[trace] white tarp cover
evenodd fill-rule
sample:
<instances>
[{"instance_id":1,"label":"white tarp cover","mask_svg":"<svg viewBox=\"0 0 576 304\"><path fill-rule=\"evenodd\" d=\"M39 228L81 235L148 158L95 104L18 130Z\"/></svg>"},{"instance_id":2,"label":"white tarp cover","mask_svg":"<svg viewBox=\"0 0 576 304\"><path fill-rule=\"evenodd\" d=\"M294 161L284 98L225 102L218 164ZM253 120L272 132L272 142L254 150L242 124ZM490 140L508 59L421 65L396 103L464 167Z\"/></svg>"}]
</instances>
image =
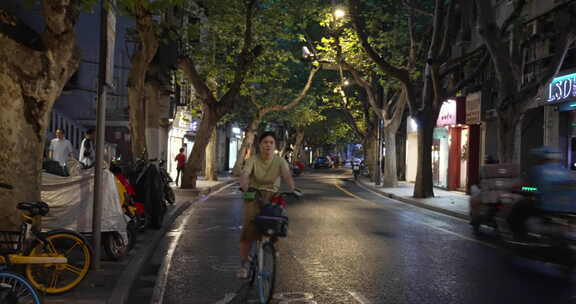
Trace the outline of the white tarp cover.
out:
<instances>
[{"instance_id":1,"label":"white tarp cover","mask_svg":"<svg viewBox=\"0 0 576 304\"><path fill-rule=\"evenodd\" d=\"M94 177L94 169L82 170L79 176L67 177L63 177L46 173L42 173L42 182L41 195L42 201L46 202L50 207L49 214L43 218L42 225L43 229L52 229L63 228L72 230L83 233L87 233L92 232L93 199ZM113 231L117 231L124 235L126 231L126 226L127 222L121 207L114 176L109 170L103 170L102 227L101 228L102 232Z\"/></svg>"}]
</instances>

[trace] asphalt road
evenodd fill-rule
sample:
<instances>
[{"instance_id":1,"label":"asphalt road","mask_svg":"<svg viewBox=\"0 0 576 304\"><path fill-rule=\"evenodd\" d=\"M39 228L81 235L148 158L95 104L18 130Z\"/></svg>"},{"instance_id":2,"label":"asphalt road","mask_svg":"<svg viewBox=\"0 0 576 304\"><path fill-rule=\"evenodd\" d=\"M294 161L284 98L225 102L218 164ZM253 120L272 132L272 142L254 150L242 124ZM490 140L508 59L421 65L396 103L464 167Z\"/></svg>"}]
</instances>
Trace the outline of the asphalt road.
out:
<instances>
[{"instance_id":1,"label":"asphalt road","mask_svg":"<svg viewBox=\"0 0 576 304\"><path fill-rule=\"evenodd\" d=\"M305 200L289 202L290 229L288 238L281 240L275 303L474 303L576 303L576 292L573 285L558 278L553 267L529 261L513 259L492 239L477 240L471 233L468 224L464 221L387 199L355 185L343 170L318 170L295 181L305 194ZM181 217L152 262L150 268L156 270L160 269L158 276L149 275L148 279L155 282L157 303L175 304L180 303L214 304L219 303L257 303L251 291L245 283L234 278L240 261L237 255L242 203L237 188L231 187L198 204ZM149 285L146 290L151 293L155 290Z\"/></svg>"}]
</instances>

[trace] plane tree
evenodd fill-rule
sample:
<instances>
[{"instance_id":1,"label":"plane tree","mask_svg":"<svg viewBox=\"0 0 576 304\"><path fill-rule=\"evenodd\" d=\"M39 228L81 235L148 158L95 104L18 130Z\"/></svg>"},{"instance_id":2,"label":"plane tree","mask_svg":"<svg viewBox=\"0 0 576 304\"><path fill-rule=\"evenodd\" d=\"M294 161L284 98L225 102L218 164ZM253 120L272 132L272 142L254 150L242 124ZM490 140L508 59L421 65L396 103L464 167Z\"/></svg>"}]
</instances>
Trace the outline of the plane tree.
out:
<instances>
[{"instance_id":1,"label":"plane tree","mask_svg":"<svg viewBox=\"0 0 576 304\"><path fill-rule=\"evenodd\" d=\"M62 90L79 66L80 58L74 29L81 9L93 5L93 1L45 0L41 1L28 1L39 5L38 16L33 16L42 20L45 26L40 33L18 17L20 12L25 11L26 7L9 9L0 4L0 109L0 169L0 183L11 184L15 188L11 190L0 187L0 199L2 203L0 215L0 226L13 227L19 224L20 220L16 208L16 203L23 201L32 201L40 199L40 192L43 152L51 112L55 101L60 95Z\"/></svg>"},{"instance_id":2,"label":"plane tree","mask_svg":"<svg viewBox=\"0 0 576 304\"><path fill-rule=\"evenodd\" d=\"M457 0L410 0L400 1L348 0L350 17L363 49L379 70L400 83L411 117L418 123L418 159L414 197L433 197L432 162L432 152L433 132L442 104L447 98L456 96L457 92L477 77L486 66L489 58L482 47L459 56L452 56L451 49L454 44L459 41L458 32L458 20L463 14L463 6ZM406 25L407 43L403 48L408 57L414 60L397 62L390 44L378 43L378 37L390 31L396 21ZM475 62L475 68L465 74L462 69L470 62ZM390 21L382 20L386 16Z\"/></svg>"}]
</instances>

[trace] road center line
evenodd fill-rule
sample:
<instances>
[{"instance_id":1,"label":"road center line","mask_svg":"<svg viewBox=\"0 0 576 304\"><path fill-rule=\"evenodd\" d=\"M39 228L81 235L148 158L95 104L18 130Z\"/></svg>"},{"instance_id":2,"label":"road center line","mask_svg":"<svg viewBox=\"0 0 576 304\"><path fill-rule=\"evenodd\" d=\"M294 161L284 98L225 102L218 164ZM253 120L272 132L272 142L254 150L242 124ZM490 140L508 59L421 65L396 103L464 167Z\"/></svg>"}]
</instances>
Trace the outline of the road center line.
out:
<instances>
[{"instance_id":1,"label":"road center line","mask_svg":"<svg viewBox=\"0 0 576 304\"><path fill-rule=\"evenodd\" d=\"M456 236L462 239L480 244L491 248L498 249L499 249L497 246L478 240L465 236L455 232L426 223L422 222L418 222L418 224L421 224L439 231ZM371 203L376 204L379 206L382 206L372 201L365 199L354 194L343 188L339 185L335 183L333 185L346 194L360 200Z\"/></svg>"}]
</instances>

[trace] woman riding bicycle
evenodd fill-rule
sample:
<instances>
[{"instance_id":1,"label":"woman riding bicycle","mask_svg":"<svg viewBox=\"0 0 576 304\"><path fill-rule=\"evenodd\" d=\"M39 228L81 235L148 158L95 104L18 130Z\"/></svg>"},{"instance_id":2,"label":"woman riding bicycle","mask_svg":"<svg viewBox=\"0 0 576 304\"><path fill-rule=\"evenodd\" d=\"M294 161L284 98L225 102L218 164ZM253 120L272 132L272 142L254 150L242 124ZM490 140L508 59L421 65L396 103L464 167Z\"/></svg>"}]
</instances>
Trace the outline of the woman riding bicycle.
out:
<instances>
[{"instance_id":1,"label":"woman riding bicycle","mask_svg":"<svg viewBox=\"0 0 576 304\"><path fill-rule=\"evenodd\" d=\"M280 176L286 182L290 190L297 195L301 195L296 189L289 166L285 159L275 154L276 146L276 135L272 132L265 132L258 138L258 153L247 160L243 168L240 178L240 187L245 192L251 188L259 190L264 201L269 201L275 193L277 193L280 187ZM253 242L258 240L261 236L255 228L252 222L254 217L258 215L261 209L260 202L254 199L245 199L240 242L240 247L241 267L238 272L237 277L244 279L248 277L249 267L249 254L250 248Z\"/></svg>"}]
</instances>

